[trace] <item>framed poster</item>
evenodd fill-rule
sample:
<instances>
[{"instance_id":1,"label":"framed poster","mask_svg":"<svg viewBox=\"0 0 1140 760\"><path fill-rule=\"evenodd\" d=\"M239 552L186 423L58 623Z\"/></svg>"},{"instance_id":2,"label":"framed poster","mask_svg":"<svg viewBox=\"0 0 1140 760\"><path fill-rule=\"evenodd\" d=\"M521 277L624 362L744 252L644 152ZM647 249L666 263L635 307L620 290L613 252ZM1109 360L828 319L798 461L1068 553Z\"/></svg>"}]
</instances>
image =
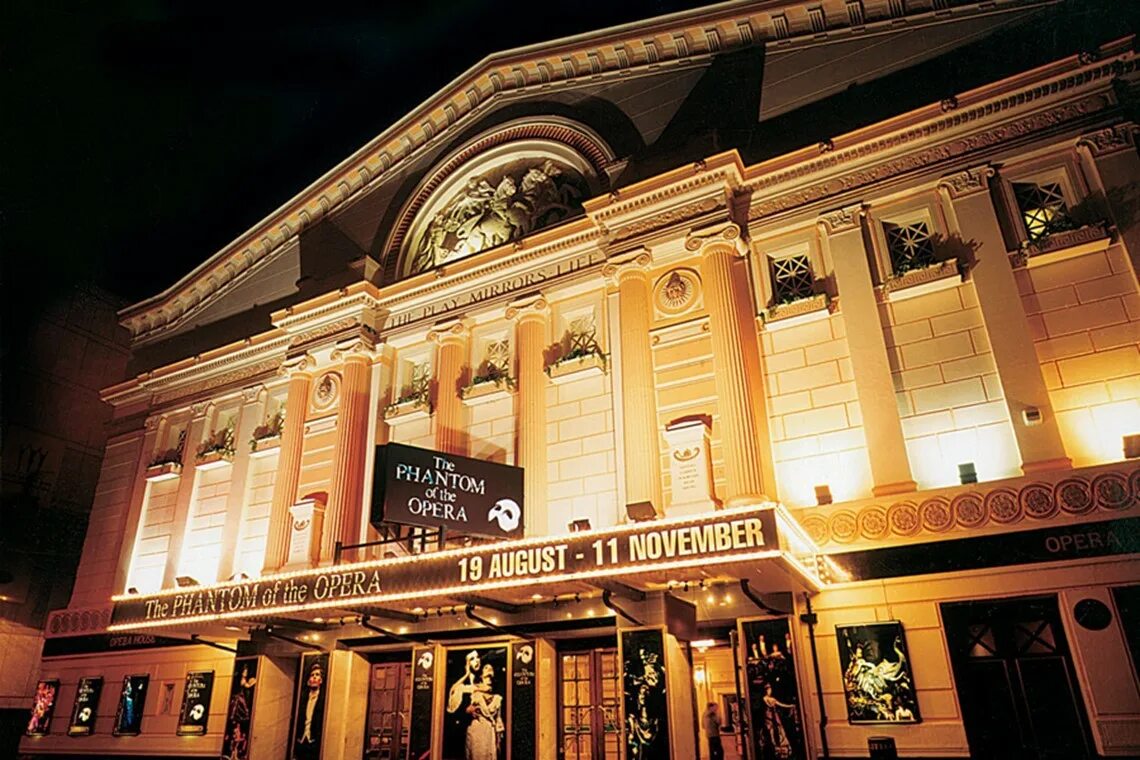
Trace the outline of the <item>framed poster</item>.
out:
<instances>
[{"instance_id":1,"label":"framed poster","mask_svg":"<svg viewBox=\"0 0 1140 760\"><path fill-rule=\"evenodd\" d=\"M60 684L59 680L45 680L37 683L29 720L24 733L28 736L44 736L49 733L51 720L54 711L56 698L58 694Z\"/></svg>"},{"instance_id":2,"label":"framed poster","mask_svg":"<svg viewBox=\"0 0 1140 760\"><path fill-rule=\"evenodd\" d=\"M665 664L664 630L660 628L635 628L621 630L619 640L619 658L621 662L625 729L626 754L627 760L670 760L668 716L667 683Z\"/></svg>"},{"instance_id":3,"label":"framed poster","mask_svg":"<svg viewBox=\"0 0 1140 760\"><path fill-rule=\"evenodd\" d=\"M97 714L99 701L103 685L103 677L84 677L79 680L68 732L69 736L86 736L92 734Z\"/></svg>"},{"instance_id":4,"label":"framed poster","mask_svg":"<svg viewBox=\"0 0 1140 760\"><path fill-rule=\"evenodd\" d=\"M898 620L863 624L836 626L837 641L843 677L845 700L849 723L918 723L921 719L902 625Z\"/></svg>"},{"instance_id":5,"label":"framed poster","mask_svg":"<svg viewBox=\"0 0 1140 760\"><path fill-rule=\"evenodd\" d=\"M510 752L511 760L534 760L537 756L537 715L536 674L537 662L536 643L532 640L524 640L511 643Z\"/></svg>"},{"instance_id":6,"label":"framed poster","mask_svg":"<svg viewBox=\"0 0 1140 760\"><path fill-rule=\"evenodd\" d=\"M744 651L749 738L756 760L805 760L808 756L805 742L789 620L785 618L744 619L738 622L740 641Z\"/></svg>"},{"instance_id":7,"label":"framed poster","mask_svg":"<svg viewBox=\"0 0 1140 760\"><path fill-rule=\"evenodd\" d=\"M177 731L177 735L202 735L206 734L214 677L214 671L192 671L187 674L184 689L182 704Z\"/></svg>"},{"instance_id":8,"label":"framed poster","mask_svg":"<svg viewBox=\"0 0 1140 760\"><path fill-rule=\"evenodd\" d=\"M124 677L120 694L113 731L113 735L118 736L138 735L140 733L144 707L149 685L149 675L129 675Z\"/></svg>"},{"instance_id":9,"label":"framed poster","mask_svg":"<svg viewBox=\"0 0 1140 760\"><path fill-rule=\"evenodd\" d=\"M323 736L323 722L328 684L329 654L325 652L307 652L301 656L296 702L294 712L290 759L295 760L319 760Z\"/></svg>"},{"instance_id":10,"label":"framed poster","mask_svg":"<svg viewBox=\"0 0 1140 760\"><path fill-rule=\"evenodd\" d=\"M446 653L445 681L448 688L446 697L443 730L442 760L497 760L505 756L505 721L506 709L508 648L504 645L491 646L449 648Z\"/></svg>"},{"instance_id":11,"label":"framed poster","mask_svg":"<svg viewBox=\"0 0 1140 760\"><path fill-rule=\"evenodd\" d=\"M434 721L434 680L436 661L436 651L434 647L413 647L412 680L413 679L408 760L428 760L431 754L432 736Z\"/></svg>"},{"instance_id":12,"label":"framed poster","mask_svg":"<svg viewBox=\"0 0 1140 760\"><path fill-rule=\"evenodd\" d=\"M228 760L250 760L250 734L259 662L259 657L239 657L234 660L233 675L227 709L221 755Z\"/></svg>"}]
</instances>

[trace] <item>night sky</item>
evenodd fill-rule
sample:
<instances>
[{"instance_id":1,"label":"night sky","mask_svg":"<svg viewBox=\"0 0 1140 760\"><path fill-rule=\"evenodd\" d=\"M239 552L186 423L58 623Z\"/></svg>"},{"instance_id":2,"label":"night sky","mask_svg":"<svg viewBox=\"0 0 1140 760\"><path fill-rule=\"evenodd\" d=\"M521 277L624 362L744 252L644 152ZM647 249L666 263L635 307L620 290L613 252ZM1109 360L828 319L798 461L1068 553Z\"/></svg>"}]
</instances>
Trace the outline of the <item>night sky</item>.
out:
<instances>
[{"instance_id":1,"label":"night sky","mask_svg":"<svg viewBox=\"0 0 1140 760\"><path fill-rule=\"evenodd\" d=\"M291 9L284 4L140 2L110 3L7 2L4 9L2 155L0 168L4 311L8 336L69 282L91 280L131 302L153 295L181 277L489 53L699 6L702 2L671 0L543 4L494 0L423 1L350 7L311 3Z\"/></svg>"}]
</instances>

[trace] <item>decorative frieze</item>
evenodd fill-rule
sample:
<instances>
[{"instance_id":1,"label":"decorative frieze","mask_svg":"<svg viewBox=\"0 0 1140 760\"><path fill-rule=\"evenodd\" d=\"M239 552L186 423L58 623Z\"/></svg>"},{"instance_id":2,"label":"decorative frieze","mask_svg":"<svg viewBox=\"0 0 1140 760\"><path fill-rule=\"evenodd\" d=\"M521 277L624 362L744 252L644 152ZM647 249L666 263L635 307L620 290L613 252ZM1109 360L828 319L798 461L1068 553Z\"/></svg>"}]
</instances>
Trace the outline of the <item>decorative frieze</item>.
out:
<instances>
[{"instance_id":1,"label":"decorative frieze","mask_svg":"<svg viewBox=\"0 0 1140 760\"><path fill-rule=\"evenodd\" d=\"M865 207L861 202L823 213L819 218L817 223L825 234L834 235L853 230L858 228L865 213Z\"/></svg>"},{"instance_id":2,"label":"decorative frieze","mask_svg":"<svg viewBox=\"0 0 1140 760\"><path fill-rule=\"evenodd\" d=\"M1132 122L1126 122L1082 136L1077 145L1085 148L1095 157L1106 156L1135 146L1135 136L1140 127Z\"/></svg>"},{"instance_id":3,"label":"decorative frieze","mask_svg":"<svg viewBox=\"0 0 1140 760\"><path fill-rule=\"evenodd\" d=\"M996 173L992 166L984 164L945 176L939 181L939 187L947 192L951 199L959 199L980 192L987 191L989 186L989 180Z\"/></svg>"}]
</instances>

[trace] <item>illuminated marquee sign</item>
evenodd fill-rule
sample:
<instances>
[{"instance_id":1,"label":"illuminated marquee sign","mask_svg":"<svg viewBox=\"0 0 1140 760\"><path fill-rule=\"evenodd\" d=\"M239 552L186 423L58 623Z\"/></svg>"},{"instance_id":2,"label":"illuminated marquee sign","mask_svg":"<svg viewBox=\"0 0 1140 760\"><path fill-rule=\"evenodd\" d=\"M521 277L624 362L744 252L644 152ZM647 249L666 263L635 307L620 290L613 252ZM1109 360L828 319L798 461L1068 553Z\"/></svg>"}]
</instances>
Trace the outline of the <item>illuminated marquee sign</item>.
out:
<instances>
[{"instance_id":1,"label":"illuminated marquee sign","mask_svg":"<svg viewBox=\"0 0 1140 760\"><path fill-rule=\"evenodd\" d=\"M570 581L689 566L708 565L776 555L779 550L772 507L718 511L702 517L632 524L612 529L423 554L412 557L351 564L206 587L172 590L149 596L115 596L111 630L239 618L307 609L341 608L414 599L428 595L455 595L542 582Z\"/></svg>"},{"instance_id":2,"label":"illuminated marquee sign","mask_svg":"<svg viewBox=\"0 0 1140 760\"><path fill-rule=\"evenodd\" d=\"M441 527L467 534L498 538L521 538L523 534L523 468L438 452L397 443L377 446L371 521L375 526L384 521L428 527Z\"/></svg>"}]
</instances>

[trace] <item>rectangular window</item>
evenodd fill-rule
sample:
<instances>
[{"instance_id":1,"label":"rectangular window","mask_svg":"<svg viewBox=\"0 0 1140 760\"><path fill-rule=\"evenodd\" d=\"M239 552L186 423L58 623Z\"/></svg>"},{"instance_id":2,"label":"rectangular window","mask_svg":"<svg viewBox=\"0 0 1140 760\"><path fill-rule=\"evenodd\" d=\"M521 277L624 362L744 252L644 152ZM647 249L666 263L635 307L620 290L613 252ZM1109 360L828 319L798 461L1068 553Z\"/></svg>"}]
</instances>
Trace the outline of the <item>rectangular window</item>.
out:
<instances>
[{"instance_id":1,"label":"rectangular window","mask_svg":"<svg viewBox=\"0 0 1140 760\"><path fill-rule=\"evenodd\" d=\"M916 269L920 269L935 263L935 258L931 233L926 221L919 221L906 224L884 223L884 230L891 262L892 272L897 276Z\"/></svg>"},{"instance_id":2,"label":"rectangular window","mask_svg":"<svg viewBox=\"0 0 1140 760\"><path fill-rule=\"evenodd\" d=\"M802 254L771 259L771 272L773 295L773 303L778 304L789 303L807 298L813 295L813 288L814 276L808 254Z\"/></svg>"},{"instance_id":3,"label":"rectangular window","mask_svg":"<svg viewBox=\"0 0 1140 760\"><path fill-rule=\"evenodd\" d=\"M1030 242L1038 242L1053 233L1073 228L1060 182L1045 183L1015 182L1012 184L1017 205Z\"/></svg>"}]
</instances>

